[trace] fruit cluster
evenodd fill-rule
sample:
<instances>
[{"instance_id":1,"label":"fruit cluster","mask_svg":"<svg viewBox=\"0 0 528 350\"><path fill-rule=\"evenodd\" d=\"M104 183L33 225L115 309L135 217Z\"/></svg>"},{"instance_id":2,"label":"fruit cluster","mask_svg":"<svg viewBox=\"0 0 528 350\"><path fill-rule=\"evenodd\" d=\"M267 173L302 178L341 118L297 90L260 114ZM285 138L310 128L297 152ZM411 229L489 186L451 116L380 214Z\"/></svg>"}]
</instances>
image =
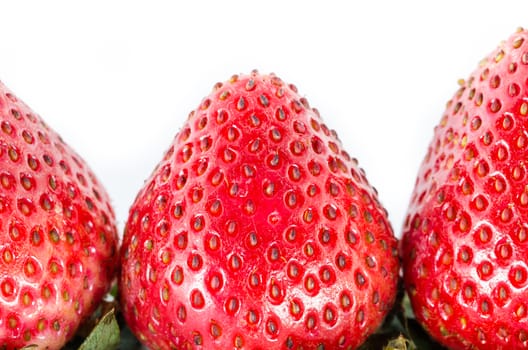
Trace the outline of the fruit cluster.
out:
<instances>
[{"instance_id":1,"label":"fruit cluster","mask_svg":"<svg viewBox=\"0 0 528 350\"><path fill-rule=\"evenodd\" d=\"M213 90L189 116L131 206L121 243L109 197L85 162L35 113L0 83L0 342L1 349L18 349L28 346L58 350L74 336L81 324L91 316L116 277L121 311L130 330L150 349L356 349L379 328L395 304L401 275L417 321L440 343L452 349L528 349L528 32L521 29L488 56L456 92L438 126L419 172L400 243L395 237L386 211L356 160L344 150L336 132L326 125L319 114L296 89L273 74L264 75L254 71L215 85Z\"/></svg>"}]
</instances>

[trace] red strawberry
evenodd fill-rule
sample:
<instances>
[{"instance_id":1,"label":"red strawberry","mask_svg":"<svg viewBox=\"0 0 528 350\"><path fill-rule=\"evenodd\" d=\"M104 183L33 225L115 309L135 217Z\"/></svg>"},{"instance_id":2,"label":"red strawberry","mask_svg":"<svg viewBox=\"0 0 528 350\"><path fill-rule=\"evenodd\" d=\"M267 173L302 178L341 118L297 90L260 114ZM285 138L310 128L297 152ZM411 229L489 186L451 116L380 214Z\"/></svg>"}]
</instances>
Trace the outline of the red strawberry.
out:
<instances>
[{"instance_id":1,"label":"red strawberry","mask_svg":"<svg viewBox=\"0 0 528 350\"><path fill-rule=\"evenodd\" d=\"M33 344L41 348L58 349L72 337L82 320L90 315L108 288L117 266L117 233L114 224L114 215L106 193L82 159L24 103L17 98L0 82L0 226L2 234L0 238L0 349L14 349Z\"/></svg>"},{"instance_id":2,"label":"red strawberry","mask_svg":"<svg viewBox=\"0 0 528 350\"><path fill-rule=\"evenodd\" d=\"M520 29L482 62L449 102L445 113L434 133L434 137L419 173L406 220L402 245L405 283L417 318L438 341L453 349L513 349L528 348L528 87L528 31Z\"/></svg>"},{"instance_id":3,"label":"red strawberry","mask_svg":"<svg viewBox=\"0 0 528 350\"><path fill-rule=\"evenodd\" d=\"M279 349L350 349L358 346L378 327L394 301L398 276L397 243L375 190L369 185L357 162L343 150L335 132L328 129L315 109L310 108L293 85L287 85L274 75L261 75L254 71L251 75L235 76L228 82L216 85L213 92L191 114L164 157L139 193L130 210L122 248L122 272L120 287L124 314L128 324L141 341L152 349Z\"/></svg>"}]
</instances>

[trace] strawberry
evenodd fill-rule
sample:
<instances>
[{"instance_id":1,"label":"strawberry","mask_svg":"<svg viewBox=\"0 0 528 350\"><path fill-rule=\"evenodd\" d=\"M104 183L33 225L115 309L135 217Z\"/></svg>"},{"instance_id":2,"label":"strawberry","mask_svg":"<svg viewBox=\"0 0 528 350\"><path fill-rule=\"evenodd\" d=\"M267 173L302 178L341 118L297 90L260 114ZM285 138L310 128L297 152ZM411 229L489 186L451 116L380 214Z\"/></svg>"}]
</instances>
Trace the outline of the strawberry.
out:
<instances>
[{"instance_id":1,"label":"strawberry","mask_svg":"<svg viewBox=\"0 0 528 350\"><path fill-rule=\"evenodd\" d=\"M36 114L0 82L0 226L1 230L0 241L0 349L18 349L28 345L49 349L59 349L71 338L82 321L92 313L108 288L119 261L117 254L117 233L114 223L114 216L107 194L83 160Z\"/></svg>"},{"instance_id":2,"label":"strawberry","mask_svg":"<svg viewBox=\"0 0 528 350\"><path fill-rule=\"evenodd\" d=\"M254 71L249 75L233 76L228 82L215 85L214 90L190 115L163 158L138 194L131 208L122 243L122 273L120 280L122 308L128 325L143 343L152 349L339 349L353 349L378 327L394 301L399 267L397 244L385 211L356 161L343 150L335 132L323 123L317 110L311 108L294 86L285 84L275 75L262 75Z\"/></svg>"},{"instance_id":3,"label":"strawberry","mask_svg":"<svg viewBox=\"0 0 528 350\"><path fill-rule=\"evenodd\" d=\"M405 222L401 245L405 283L416 317L435 339L453 349L513 349L528 348L528 147L528 31L520 29L484 59L467 80L460 82L460 88L449 102L439 125L435 128L434 136L419 172Z\"/></svg>"}]
</instances>

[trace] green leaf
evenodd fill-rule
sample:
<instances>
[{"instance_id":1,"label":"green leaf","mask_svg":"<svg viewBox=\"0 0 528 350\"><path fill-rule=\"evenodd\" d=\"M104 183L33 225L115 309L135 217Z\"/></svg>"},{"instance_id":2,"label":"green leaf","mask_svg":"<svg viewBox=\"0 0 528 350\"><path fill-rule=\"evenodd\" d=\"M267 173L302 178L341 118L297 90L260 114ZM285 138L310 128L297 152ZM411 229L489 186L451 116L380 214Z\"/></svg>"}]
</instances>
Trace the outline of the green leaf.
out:
<instances>
[{"instance_id":1,"label":"green leaf","mask_svg":"<svg viewBox=\"0 0 528 350\"><path fill-rule=\"evenodd\" d=\"M109 350L116 349L120 341L120 331L118 323L115 316L115 310L111 309L101 318L95 327L84 341L79 348L79 350Z\"/></svg>"}]
</instances>

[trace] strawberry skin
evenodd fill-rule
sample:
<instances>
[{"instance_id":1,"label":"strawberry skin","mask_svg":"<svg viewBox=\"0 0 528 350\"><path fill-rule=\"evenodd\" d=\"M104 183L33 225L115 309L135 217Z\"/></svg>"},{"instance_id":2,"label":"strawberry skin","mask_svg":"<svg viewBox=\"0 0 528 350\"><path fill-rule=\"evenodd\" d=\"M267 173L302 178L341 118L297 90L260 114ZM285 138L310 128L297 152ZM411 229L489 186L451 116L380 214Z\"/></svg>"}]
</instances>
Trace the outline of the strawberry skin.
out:
<instances>
[{"instance_id":1,"label":"strawberry skin","mask_svg":"<svg viewBox=\"0 0 528 350\"><path fill-rule=\"evenodd\" d=\"M375 191L368 183L356 160L343 151L335 132L328 129L319 116L297 92L295 86L285 84L276 75L262 75L255 71L249 75L233 76L229 82L217 84L212 92L189 117L131 207L123 239L120 287L123 312L130 327L143 343L153 349L354 349L379 326L394 301L398 276L397 242Z\"/></svg>"},{"instance_id":2,"label":"strawberry skin","mask_svg":"<svg viewBox=\"0 0 528 350\"><path fill-rule=\"evenodd\" d=\"M0 242L0 349L18 349L28 345L35 345L40 349L59 349L73 336L81 321L90 315L108 289L117 267L117 233L114 222L114 215L107 194L83 160L25 104L0 82L0 225L1 229Z\"/></svg>"},{"instance_id":3,"label":"strawberry skin","mask_svg":"<svg viewBox=\"0 0 528 350\"><path fill-rule=\"evenodd\" d=\"M461 81L459 90L448 103L445 113L434 133L434 137L419 172L405 224L401 247L402 251L405 284L416 316L434 338L452 349L513 349L528 348L528 140L528 32L521 28L483 60L467 81Z\"/></svg>"}]
</instances>

